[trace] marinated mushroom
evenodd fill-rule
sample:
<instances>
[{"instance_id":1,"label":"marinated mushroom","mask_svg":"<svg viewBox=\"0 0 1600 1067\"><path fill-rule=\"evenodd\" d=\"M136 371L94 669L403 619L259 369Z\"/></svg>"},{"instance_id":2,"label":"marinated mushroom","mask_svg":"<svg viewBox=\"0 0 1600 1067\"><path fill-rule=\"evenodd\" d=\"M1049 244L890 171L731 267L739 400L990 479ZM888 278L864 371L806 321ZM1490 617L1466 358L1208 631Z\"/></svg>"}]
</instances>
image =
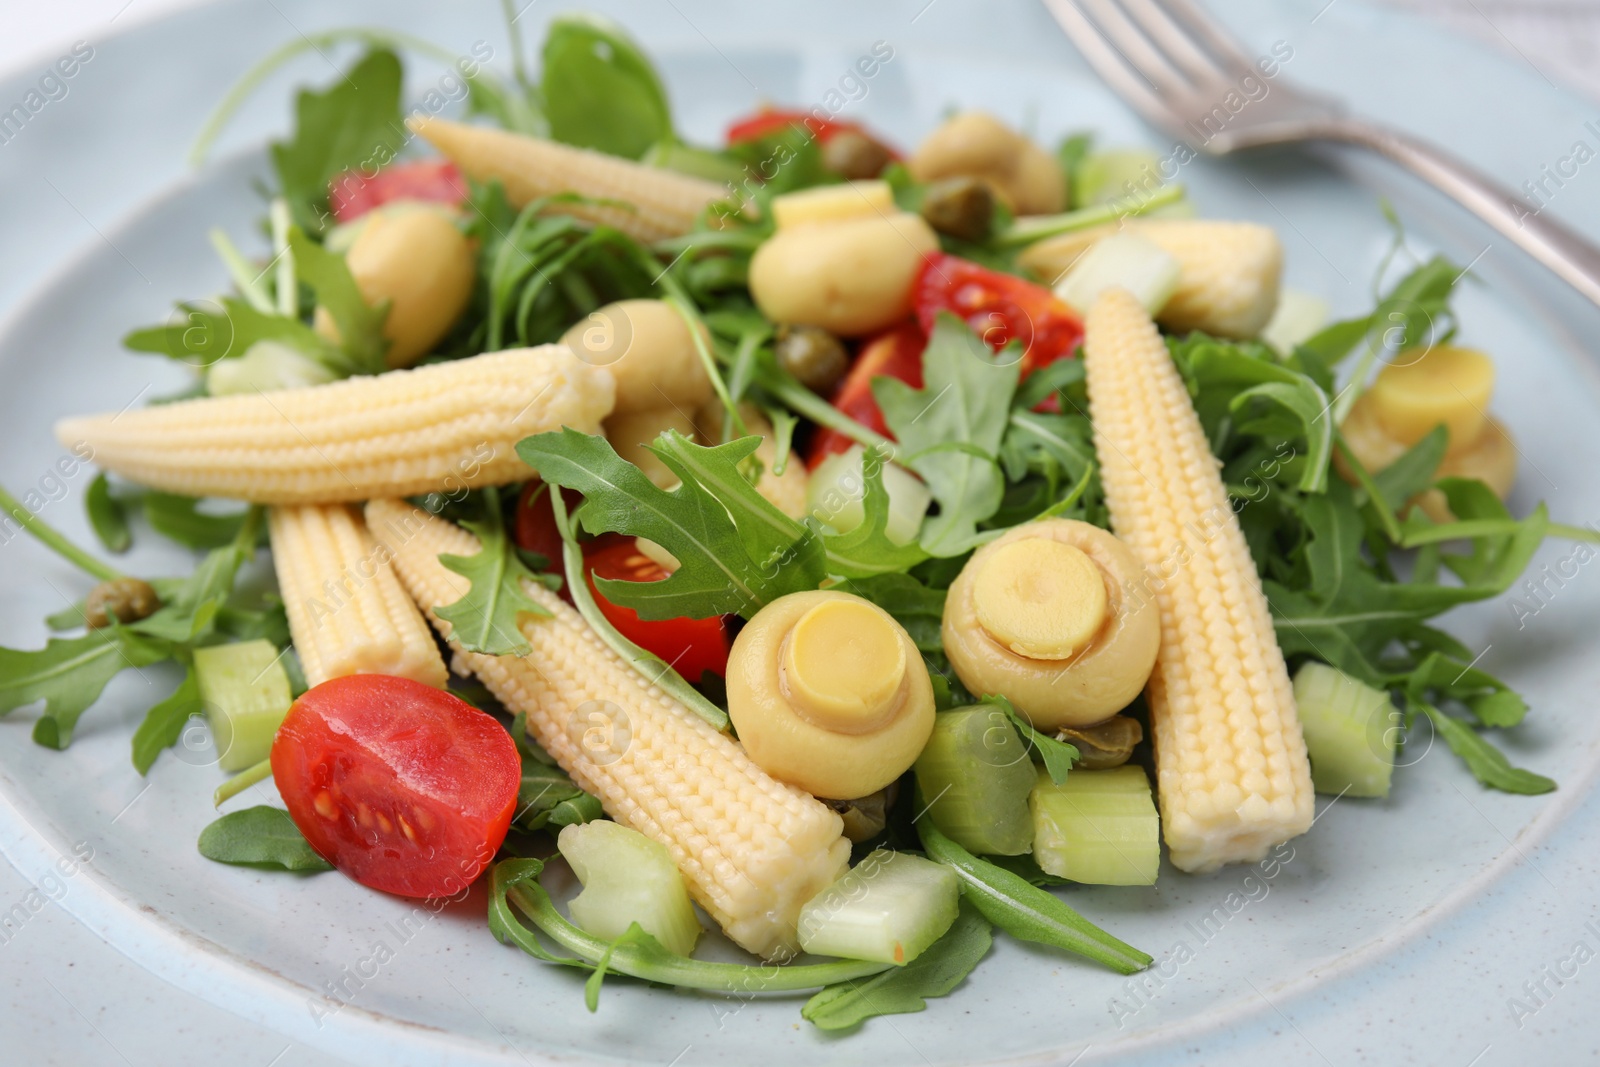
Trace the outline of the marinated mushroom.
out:
<instances>
[{"instance_id":1,"label":"marinated mushroom","mask_svg":"<svg viewBox=\"0 0 1600 1067\"><path fill-rule=\"evenodd\" d=\"M615 413L632 413L677 405L691 412L713 394L710 379L687 323L679 313L663 301L650 299L630 299L603 306L569 328L561 339L582 361L611 369L616 381Z\"/></svg>"},{"instance_id":2,"label":"marinated mushroom","mask_svg":"<svg viewBox=\"0 0 1600 1067\"><path fill-rule=\"evenodd\" d=\"M734 642L728 661L727 688L730 717L747 752L768 774L826 799L863 797L891 784L912 765L935 725L933 691L918 650L905 630L884 610L859 597L837 591L823 590L790 594L767 604L747 623Z\"/></svg>"},{"instance_id":3,"label":"marinated mushroom","mask_svg":"<svg viewBox=\"0 0 1600 1067\"><path fill-rule=\"evenodd\" d=\"M434 348L466 308L477 272L473 245L461 231L451 211L437 206L401 201L374 210L360 220L358 233L345 255L346 264L365 301L371 305L390 304L382 331L389 344L386 356L389 367L407 368ZM319 333L337 342L338 328L325 308L317 308L314 325Z\"/></svg>"},{"instance_id":4,"label":"marinated mushroom","mask_svg":"<svg viewBox=\"0 0 1600 1067\"><path fill-rule=\"evenodd\" d=\"M1494 384L1494 365L1488 356L1476 350L1441 344L1420 352L1402 353L1402 361L1382 368L1368 391L1357 398L1340 429L1353 455L1370 474L1387 468L1436 427L1444 426L1449 441L1436 474L1438 478L1459 477L1480 479L1503 501L1516 478L1517 450L1505 426L1486 414ZM1433 489L1417 497L1416 504L1437 523L1452 519L1444 493ZM1336 467L1347 481L1355 482L1355 472L1341 454L1335 454Z\"/></svg>"},{"instance_id":5,"label":"marinated mushroom","mask_svg":"<svg viewBox=\"0 0 1600 1067\"><path fill-rule=\"evenodd\" d=\"M913 178L924 183L960 175L977 179L987 184L1007 207L1017 215L1048 214L1064 210L1067 189L1064 172L1056 159L1033 142L987 113L971 110L952 117L924 140L907 164Z\"/></svg>"},{"instance_id":6,"label":"marinated mushroom","mask_svg":"<svg viewBox=\"0 0 1600 1067\"><path fill-rule=\"evenodd\" d=\"M85 606L85 618L88 629L100 629L110 625L113 619L120 624L132 623L152 615L161 605L158 595L150 584L140 579L124 577L102 582L93 588L87 598Z\"/></svg>"},{"instance_id":7,"label":"marinated mushroom","mask_svg":"<svg viewBox=\"0 0 1600 1067\"><path fill-rule=\"evenodd\" d=\"M1036 727L1047 730L1096 724L1124 708L1143 688L1153 668L1160 640L1160 616L1144 568L1131 549L1106 530L1077 520L1053 519L1021 525L975 552L949 589L942 624L943 646L960 680L972 693L1004 695Z\"/></svg>"},{"instance_id":8,"label":"marinated mushroom","mask_svg":"<svg viewBox=\"0 0 1600 1067\"><path fill-rule=\"evenodd\" d=\"M1075 746L1080 756L1073 768L1092 770L1110 769L1125 764L1131 757L1133 750L1143 738L1143 728L1138 720L1126 715L1116 715L1099 723L1082 727L1062 727L1057 734L1057 739Z\"/></svg>"}]
</instances>

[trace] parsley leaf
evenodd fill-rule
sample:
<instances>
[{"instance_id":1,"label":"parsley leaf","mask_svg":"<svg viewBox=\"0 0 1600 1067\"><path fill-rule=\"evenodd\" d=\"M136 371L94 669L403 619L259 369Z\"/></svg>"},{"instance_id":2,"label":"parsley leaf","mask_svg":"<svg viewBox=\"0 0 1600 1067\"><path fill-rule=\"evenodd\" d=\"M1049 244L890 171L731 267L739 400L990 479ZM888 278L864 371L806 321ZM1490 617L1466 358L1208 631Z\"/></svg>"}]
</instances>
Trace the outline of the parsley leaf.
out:
<instances>
[{"instance_id":1,"label":"parsley leaf","mask_svg":"<svg viewBox=\"0 0 1600 1067\"><path fill-rule=\"evenodd\" d=\"M567 429L527 437L518 444L518 453L546 482L579 491L586 497L578 518L589 533L615 532L647 538L661 545L680 561L680 567L664 580L644 583L596 578L596 586L606 599L634 610L644 619L697 618L733 613L749 617L766 604L787 593L818 588L827 572L820 534L783 514L757 493L742 471L761 439L750 436L713 447L699 446L676 432L667 432L649 447L682 481L674 490L661 490L634 465L622 460L604 438Z\"/></svg>"},{"instance_id":2,"label":"parsley leaf","mask_svg":"<svg viewBox=\"0 0 1600 1067\"><path fill-rule=\"evenodd\" d=\"M332 870L332 866L313 850L285 810L263 805L224 815L206 826L199 836L198 849L205 858L228 864L313 872Z\"/></svg>"},{"instance_id":3,"label":"parsley leaf","mask_svg":"<svg viewBox=\"0 0 1600 1067\"><path fill-rule=\"evenodd\" d=\"M398 56L388 49L377 48L368 52L356 65L325 91L302 90L295 99L296 127L291 140L272 144L270 156L278 175L281 190L297 223L310 232L321 232L327 217L328 181L340 172L359 167L373 169L393 158L407 139L400 108L402 69Z\"/></svg>"},{"instance_id":4,"label":"parsley leaf","mask_svg":"<svg viewBox=\"0 0 1600 1067\"><path fill-rule=\"evenodd\" d=\"M540 580L521 560L506 533L498 491L492 488L483 492L487 513L481 521L463 520L462 525L478 537L481 551L470 557L440 554L440 564L471 581L471 590L461 599L435 610L437 617L452 624L452 635L469 651L492 655L525 655L532 649L517 624L523 615L548 617L550 613L525 593L523 580Z\"/></svg>"},{"instance_id":5,"label":"parsley leaf","mask_svg":"<svg viewBox=\"0 0 1600 1067\"><path fill-rule=\"evenodd\" d=\"M112 678L126 668L140 668L170 657L172 651L170 643L138 634L124 626L110 626L72 639L51 638L42 650L24 651L0 648L0 714L43 699L44 712L34 725L34 742L58 750L69 746L74 728L82 713L96 701Z\"/></svg>"},{"instance_id":6,"label":"parsley leaf","mask_svg":"<svg viewBox=\"0 0 1600 1067\"><path fill-rule=\"evenodd\" d=\"M892 968L877 975L828 986L810 998L801 1010L801 1015L823 1030L845 1030L875 1016L919 1012L926 1008L926 998L943 996L951 992L982 960L992 945L992 926L970 902L962 900L956 921L941 938L905 966Z\"/></svg>"},{"instance_id":7,"label":"parsley leaf","mask_svg":"<svg viewBox=\"0 0 1600 1067\"><path fill-rule=\"evenodd\" d=\"M933 556L953 556L969 550L980 539L976 526L994 514L1002 502L1005 483L997 462L1019 376L1020 361L1013 351L994 357L986 344L953 314L941 312L923 355L924 387L921 391L895 379L880 377L873 381L873 391L888 426L904 452L903 462L923 478L941 510L925 522L921 539L924 549Z\"/></svg>"}]
</instances>

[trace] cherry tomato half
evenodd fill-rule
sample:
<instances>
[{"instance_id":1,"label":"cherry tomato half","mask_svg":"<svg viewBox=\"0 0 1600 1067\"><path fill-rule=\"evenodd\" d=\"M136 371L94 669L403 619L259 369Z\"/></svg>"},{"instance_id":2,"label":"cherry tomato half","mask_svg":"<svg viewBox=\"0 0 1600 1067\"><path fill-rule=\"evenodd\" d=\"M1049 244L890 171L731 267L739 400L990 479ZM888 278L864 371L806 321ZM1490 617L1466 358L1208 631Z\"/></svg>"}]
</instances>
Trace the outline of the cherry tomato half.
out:
<instances>
[{"instance_id":1,"label":"cherry tomato half","mask_svg":"<svg viewBox=\"0 0 1600 1067\"><path fill-rule=\"evenodd\" d=\"M835 392L832 402L834 407L870 429L888 436L888 429L871 389L872 379L879 377L892 377L921 389L923 382L922 356L927 337L915 322L906 322L874 337L862 345L850 370ZM814 468L828 455L846 451L856 442L843 433L820 426L813 436L807 456L807 467Z\"/></svg>"},{"instance_id":2,"label":"cherry tomato half","mask_svg":"<svg viewBox=\"0 0 1600 1067\"><path fill-rule=\"evenodd\" d=\"M429 898L455 895L467 888L493 859L513 816L521 779L521 762L511 735L496 719L448 693L409 679L377 675L356 675L329 680L303 694L290 709L275 738L270 757L274 779L292 818L314 850L350 878L373 889L405 896Z\"/></svg>"},{"instance_id":3,"label":"cherry tomato half","mask_svg":"<svg viewBox=\"0 0 1600 1067\"><path fill-rule=\"evenodd\" d=\"M467 199L468 188L460 170L448 160L424 160L393 165L369 175L356 170L344 172L330 182L329 197L332 213L337 223L346 223L384 204L398 200L418 200L459 205Z\"/></svg>"},{"instance_id":4,"label":"cherry tomato half","mask_svg":"<svg viewBox=\"0 0 1600 1067\"><path fill-rule=\"evenodd\" d=\"M824 119L801 109L782 109L766 107L751 115L733 122L727 129L727 144L732 145L757 139L782 131L792 125L802 125L809 129L819 142L825 143L837 133L848 130L867 134L859 124L846 120Z\"/></svg>"},{"instance_id":5,"label":"cherry tomato half","mask_svg":"<svg viewBox=\"0 0 1600 1067\"><path fill-rule=\"evenodd\" d=\"M590 588L602 613L623 636L672 665L685 679L696 683L707 670L720 676L726 674L729 642L721 616L704 619L679 618L655 621L641 619L634 610L609 602L596 588L595 578L640 582L660 581L668 577L668 572L658 563L638 551L634 538L606 536L589 543L585 550L585 566Z\"/></svg>"},{"instance_id":6,"label":"cherry tomato half","mask_svg":"<svg viewBox=\"0 0 1600 1067\"><path fill-rule=\"evenodd\" d=\"M1022 376L1052 362L1072 356L1083 336L1083 325L1074 311L1047 289L1013 275L1000 273L946 253L929 254L913 285L913 305L922 330L931 334L938 311L953 311L997 352L1014 340L1022 346Z\"/></svg>"},{"instance_id":7,"label":"cherry tomato half","mask_svg":"<svg viewBox=\"0 0 1600 1067\"><path fill-rule=\"evenodd\" d=\"M544 556L557 574L563 573L563 540L556 522L550 498L550 489L542 481L534 480L527 485L520 496L514 520L514 539L521 549ZM570 514L582 499L581 494L571 490L562 490Z\"/></svg>"}]
</instances>

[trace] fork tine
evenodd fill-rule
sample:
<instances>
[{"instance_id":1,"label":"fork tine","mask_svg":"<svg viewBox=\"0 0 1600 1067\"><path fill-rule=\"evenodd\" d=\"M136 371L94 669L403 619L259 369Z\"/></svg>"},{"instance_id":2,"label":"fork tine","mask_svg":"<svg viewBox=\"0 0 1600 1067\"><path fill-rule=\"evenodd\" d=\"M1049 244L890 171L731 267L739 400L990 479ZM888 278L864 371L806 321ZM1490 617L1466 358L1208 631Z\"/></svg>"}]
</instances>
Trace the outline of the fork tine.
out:
<instances>
[{"instance_id":1,"label":"fork tine","mask_svg":"<svg viewBox=\"0 0 1600 1067\"><path fill-rule=\"evenodd\" d=\"M1185 25L1191 33L1202 41L1214 57L1218 58L1233 73L1256 73L1255 61L1243 51L1237 42L1219 28L1211 17L1192 0L1152 0L1156 5L1161 7L1170 18Z\"/></svg>"},{"instance_id":2,"label":"fork tine","mask_svg":"<svg viewBox=\"0 0 1600 1067\"><path fill-rule=\"evenodd\" d=\"M1169 98L1187 96L1193 88L1170 58L1154 45L1151 40L1133 21L1117 0L1082 0L1082 5L1104 35L1130 66L1151 83L1156 90Z\"/></svg>"},{"instance_id":3,"label":"fork tine","mask_svg":"<svg viewBox=\"0 0 1600 1067\"><path fill-rule=\"evenodd\" d=\"M1212 83L1226 79L1228 72L1180 26L1158 0L1121 0L1130 17L1197 84Z\"/></svg>"},{"instance_id":4,"label":"fork tine","mask_svg":"<svg viewBox=\"0 0 1600 1067\"><path fill-rule=\"evenodd\" d=\"M1177 116L1087 15L1076 0L1043 0L1085 59L1101 78L1153 125L1171 130L1179 124Z\"/></svg>"}]
</instances>

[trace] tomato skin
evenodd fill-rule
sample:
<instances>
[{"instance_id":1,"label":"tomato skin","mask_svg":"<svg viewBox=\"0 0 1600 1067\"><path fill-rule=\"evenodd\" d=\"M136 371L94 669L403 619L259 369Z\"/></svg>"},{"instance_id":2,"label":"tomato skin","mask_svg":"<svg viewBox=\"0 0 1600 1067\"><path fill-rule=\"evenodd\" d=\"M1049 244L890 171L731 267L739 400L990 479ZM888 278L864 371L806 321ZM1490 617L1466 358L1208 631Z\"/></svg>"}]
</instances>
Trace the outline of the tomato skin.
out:
<instances>
[{"instance_id":1,"label":"tomato skin","mask_svg":"<svg viewBox=\"0 0 1600 1067\"><path fill-rule=\"evenodd\" d=\"M601 612L624 637L667 662L691 683L698 682L705 671L726 676L729 642L726 628L720 616L703 619L680 618L664 620L642 620L634 610L608 601L598 590L595 578L646 582L664 580L669 574L662 566L638 551L634 538L606 536L591 542L585 547L585 573L590 589Z\"/></svg>"},{"instance_id":2,"label":"tomato skin","mask_svg":"<svg viewBox=\"0 0 1600 1067\"><path fill-rule=\"evenodd\" d=\"M871 389L871 381L877 377L892 377L920 389L923 384L922 354L928 340L916 322L906 322L874 337L862 345L850 370L835 392L831 402L835 408L868 428L886 436L891 436ZM846 451L856 442L851 438L827 427L818 427L813 436L807 455L807 467L813 469L829 455Z\"/></svg>"},{"instance_id":3,"label":"tomato skin","mask_svg":"<svg viewBox=\"0 0 1600 1067\"><path fill-rule=\"evenodd\" d=\"M913 305L922 330L931 334L938 311L953 311L997 352L1013 339L1022 345L1022 377L1047 364L1072 356L1083 337L1083 325L1074 311L1047 289L1013 275L1001 273L949 254L937 253L928 256L913 285Z\"/></svg>"},{"instance_id":4,"label":"tomato skin","mask_svg":"<svg viewBox=\"0 0 1600 1067\"><path fill-rule=\"evenodd\" d=\"M521 778L521 762L511 735L496 719L448 693L409 679L377 675L356 675L329 680L303 694L290 709L275 738L270 757L275 782L295 824L316 852L353 880L374 889L403 896L433 898L456 895L465 890L493 859L513 816Z\"/></svg>"},{"instance_id":5,"label":"tomato skin","mask_svg":"<svg viewBox=\"0 0 1600 1067\"><path fill-rule=\"evenodd\" d=\"M329 190L330 205L335 221L342 224L351 221L384 204L398 200L418 200L455 205L465 202L468 195L467 184L459 168L447 160L423 160L392 165L369 175L358 170L344 172L330 181Z\"/></svg>"},{"instance_id":6,"label":"tomato skin","mask_svg":"<svg viewBox=\"0 0 1600 1067\"><path fill-rule=\"evenodd\" d=\"M544 556L556 573L562 573L564 543L555 519L550 497L551 489L541 481L533 480L524 489L519 499L515 515L513 536L517 545L524 550ZM581 495L572 490L563 490L569 514L581 499Z\"/></svg>"},{"instance_id":7,"label":"tomato skin","mask_svg":"<svg viewBox=\"0 0 1600 1067\"><path fill-rule=\"evenodd\" d=\"M782 131L792 125L804 125L820 143L825 143L837 133L847 130L866 133L860 125L849 121L824 119L800 109L784 109L765 107L753 114L731 123L727 129L726 140L731 145L758 139Z\"/></svg>"}]
</instances>

